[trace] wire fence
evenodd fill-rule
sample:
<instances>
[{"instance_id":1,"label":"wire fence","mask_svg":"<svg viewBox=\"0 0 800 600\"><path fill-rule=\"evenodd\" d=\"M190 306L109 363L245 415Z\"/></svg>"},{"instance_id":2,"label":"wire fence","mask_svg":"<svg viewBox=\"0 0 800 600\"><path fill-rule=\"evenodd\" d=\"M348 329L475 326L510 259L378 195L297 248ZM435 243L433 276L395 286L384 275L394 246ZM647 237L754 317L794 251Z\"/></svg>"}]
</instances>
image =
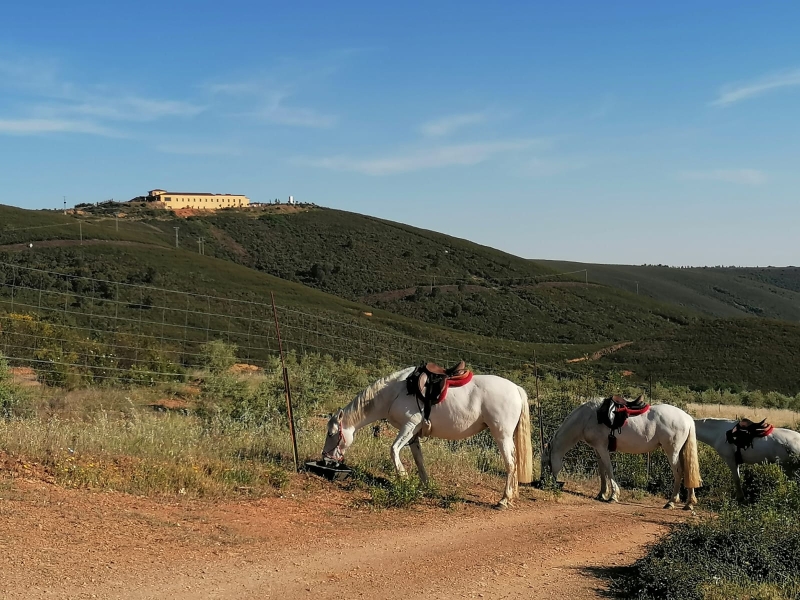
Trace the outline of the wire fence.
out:
<instances>
[{"instance_id":1,"label":"wire fence","mask_svg":"<svg viewBox=\"0 0 800 600\"><path fill-rule=\"evenodd\" d=\"M204 344L215 339L237 346L240 360L259 366L278 350L271 304L173 290L147 285L118 282L4 263L0 264L0 347L9 360L30 363L40 369L46 366L79 368L86 377L111 377L116 372L132 371L155 377L174 375L179 370L198 366ZM413 364L425 359L448 364L463 359L483 372L519 368L525 362L518 358L450 346L432 339L419 339L393 331L338 319L289 306L277 305L277 311L286 349L301 354L313 352L360 361Z\"/></svg>"},{"instance_id":2,"label":"wire fence","mask_svg":"<svg viewBox=\"0 0 800 600\"><path fill-rule=\"evenodd\" d=\"M125 283L10 264L0 263L0 350L13 366L32 368L41 384L65 386L117 383L135 385L184 380L188 372L201 366L206 343L217 340L237 346L237 360L264 369L275 369L278 346L272 304L167 289L148 285ZM285 351L298 356L323 355L360 364L400 367L430 361L449 365L464 359L474 371L507 375L526 388L530 399L541 406L543 439L548 440L571 410L589 397L619 391L624 382L590 376L555 365L541 365L531 356L528 360L447 345L433 339L422 339L324 314L317 314L291 306L275 305ZM449 444L451 449L478 448L488 453L485 469L496 468L497 460L492 439L485 433L465 442ZM575 472L594 473L594 458L586 448L573 453L569 467ZM618 456L614 461L621 466L641 459ZM348 384L340 384L348 394L356 391ZM633 472L639 473L644 465L636 461ZM534 436L539 453L539 433Z\"/></svg>"}]
</instances>

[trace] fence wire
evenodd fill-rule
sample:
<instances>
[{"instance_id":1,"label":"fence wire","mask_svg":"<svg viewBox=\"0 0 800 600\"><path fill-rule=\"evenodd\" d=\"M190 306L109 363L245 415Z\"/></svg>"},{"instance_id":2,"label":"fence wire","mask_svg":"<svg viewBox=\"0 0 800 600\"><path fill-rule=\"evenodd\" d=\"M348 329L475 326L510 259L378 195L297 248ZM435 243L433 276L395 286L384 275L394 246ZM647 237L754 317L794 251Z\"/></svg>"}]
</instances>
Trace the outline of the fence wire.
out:
<instances>
[{"instance_id":1,"label":"fence wire","mask_svg":"<svg viewBox=\"0 0 800 600\"><path fill-rule=\"evenodd\" d=\"M202 365L204 344L219 340L236 345L238 360L262 368L274 367L278 346L271 304L73 275L0 262L0 351L13 365L32 368L44 385L63 385L119 382L137 384L179 380L189 371ZM503 374L511 373L527 389L531 402L542 402L544 439L548 440L569 412L588 397L618 390L616 382L575 373L557 365L537 365L549 374L539 378L541 393L536 397L533 373L534 356L527 360L447 345L432 339L419 339L391 330L368 326L345 317L335 318L282 304L276 307L286 353L325 355L362 364L384 364L395 367L429 361L448 364L464 359L476 371ZM448 444L454 452L465 447L487 451L485 470L497 469L498 462L491 436L485 433L469 440ZM588 449L575 451L569 464L573 472L594 473L594 458ZM638 459L620 456L614 459L618 466ZM532 416L535 430L539 415L534 409ZM538 431L534 436L538 452Z\"/></svg>"}]
</instances>

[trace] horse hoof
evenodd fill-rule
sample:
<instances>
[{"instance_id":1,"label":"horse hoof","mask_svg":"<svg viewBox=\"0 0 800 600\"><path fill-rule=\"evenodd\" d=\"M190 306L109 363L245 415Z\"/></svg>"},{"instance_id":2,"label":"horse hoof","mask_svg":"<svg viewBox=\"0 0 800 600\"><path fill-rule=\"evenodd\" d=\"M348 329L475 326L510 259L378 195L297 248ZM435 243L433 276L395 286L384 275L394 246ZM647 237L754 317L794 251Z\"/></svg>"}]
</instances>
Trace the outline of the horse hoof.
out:
<instances>
[{"instance_id":1,"label":"horse hoof","mask_svg":"<svg viewBox=\"0 0 800 600\"><path fill-rule=\"evenodd\" d=\"M504 499L500 501L493 507L497 510L503 510L507 509L512 506L512 503L507 500Z\"/></svg>"},{"instance_id":2,"label":"horse hoof","mask_svg":"<svg viewBox=\"0 0 800 600\"><path fill-rule=\"evenodd\" d=\"M675 507L674 503L671 501L665 504L663 508L666 509L674 509Z\"/></svg>"},{"instance_id":3,"label":"horse hoof","mask_svg":"<svg viewBox=\"0 0 800 600\"><path fill-rule=\"evenodd\" d=\"M606 500L602 494L598 494L594 499L597 501L605 502Z\"/></svg>"},{"instance_id":4,"label":"horse hoof","mask_svg":"<svg viewBox=\"0 0 800 600\"><path fill-rule=\"evenodd\" d=\"M683 510L688 511L694 511L694 505L690 504L686 504L685 506L684 504Z\"/></svg>"},{"instance_id":5,"label":"horse hoof","mask_svg":"<svg viewBox=\"0 0 800 600\"><path fill-rule=\"evenodd\" d=\"M619 501L618 497L614 496L613 496L609 498L607 502L610 503L619 503Z\"/></svg>"}]
</instances>

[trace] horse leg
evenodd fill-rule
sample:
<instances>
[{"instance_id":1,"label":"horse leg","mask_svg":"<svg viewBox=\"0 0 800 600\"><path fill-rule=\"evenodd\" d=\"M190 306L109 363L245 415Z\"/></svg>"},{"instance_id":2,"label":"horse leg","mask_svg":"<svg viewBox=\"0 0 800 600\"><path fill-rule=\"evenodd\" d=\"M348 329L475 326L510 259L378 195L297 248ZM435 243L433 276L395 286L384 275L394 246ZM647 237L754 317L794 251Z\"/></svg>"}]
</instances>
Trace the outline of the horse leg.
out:
<instances>
[{"instance_id":1,"label":"horse leg","mask_svg":"<svg viewBox=\"0 0 800 600\"><path fill-rule=\"evenodd\" d=\"M668 509L675 508L675 504L680 502L680 492L683 476L683 469L680 458L680 448L673 448L671 452L667 453L667 449L664 448L665 452L669 460L674 480L672 494L663 508Z\"/></svg>"},{"instance_id":2,"label":"horse leg","mask_svg":"<svg viewBox=\"0 0 800 600\"><path fill-rule=\"evenodd\" d=\"M420 426L419 420L411 420L406 423L400 428L397 436L391 447L391 457L395 465L397 473L401 478L407 477L407 473L400 459L400 452L403 447L411 441L415 434L415 430Z\"/></svg>"},{"instance_id":3,"label":"horse leg","mask_svg":"<svg viewBox=\"0 0 800 600\"><path fill-rule=\"evenodd\" d=\"M415 436L409 443L409 445L419 473L420 480L423 484L427 484L428 480L428 475L425 468L421 446L418 436Z\"/></svg>"},{"instance_id":4,"label":"horse leg","mask_svg":"<svg viewBox=\"0 0 800 600\"><path fill-rule=\"evenodd\" d=\"M697 503L697 499L695 493L695 488L691 488L687 490L687 500L684 506L684 510L692 510Z\"/></svg>"},{"instance_id":5,"label":"horse leg","mask_svg":"<svg viewBox=\"0 0 800 600\"><path fill-rule=\"evenodd\" d=\"M507 435L500 439L495 438L508 473L504 494L497 506L499 508L506 508L513 505L513 500L518 497L518 486L516 469L515 448L512 435Z\"/></svg>"},{"instance_id":6,"label":"horse leg","mask_svg":"<svg viewBox=\"0 0 800 600\"><path fill-rule=\"evenodd\" d=\"M611 488L611 494L607 501L610 502L619 502L619 487L613 477L613 468L609 451L605 448L598 449L594 448L598 456L601 474L604 470Z\"/></svg>"},{"instance_id":7,"label":"horse leg","mask_svg":"<svg viewBox=\"0 0 800 600\"><path fill-rule=\"evenodd\" d=\"M740 468L736 461L734 456L724 458L731 472L734 484L736 496L739 501L743 501L744 497L743 490L741 485Z\"/></svg>"},{"instance_id":8,"label":"horse leg","mask_svg":"<svg viewBox=\"0 0 800 600\"><path fill-rule=\"evenodd\" d=\"M600 479L601 486L598 495L594 498L599 501L606 501L609 493L608 484L608 475L600 458L600 453L596 449L595 451L598 461L598 468Z\"/></svg>"}]
</instances>

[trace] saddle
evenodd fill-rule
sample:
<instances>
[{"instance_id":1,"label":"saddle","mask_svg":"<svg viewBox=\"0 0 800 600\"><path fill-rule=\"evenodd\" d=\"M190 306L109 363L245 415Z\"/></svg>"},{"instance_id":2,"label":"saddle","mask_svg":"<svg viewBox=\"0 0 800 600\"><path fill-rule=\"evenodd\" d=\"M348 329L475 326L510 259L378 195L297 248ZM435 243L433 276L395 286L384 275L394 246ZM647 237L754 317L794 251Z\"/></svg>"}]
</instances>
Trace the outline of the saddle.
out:
<instances>
[{"instance_id":1,"label":"saddle","mask_svg":"<svg viewBox=\"0 0 800 600\"><path fill-rule=\"evenodd\" d=\"M745 418L739 421L732 429L726 432L726 441L736 446L735 457L737 464L743 464L743 459L740 450L754 446L752 441L756 438L765 437L773 433L775 427L767 422L765 418L760 422L755 422Z\"/></svg>"},{"instance_id":2,"label":"saddle","mask_svg":"<svg viewBox=\"0 0 800 600\"><path fill-rule=\"evenodd\" d=\"M457 364L446 369L432 362L423 363L412 372L406 380L408 394L414 396L423 403L423 414L425 423L429 426L429 417L432 406L441 402L445 399L449 386L460 387L472 380L472 372L467 370L463 360Z\"/></svg>"},{"instance_id":3,"label":"saddle","mask_svg":"<svg viewBox=\"0 0 800 600\"><path fill-rule=\"evenodd\" d=\"M628 402L623 396L614 395L604 400L597 412L598 423L605 425L611 429L608 438L608 451L616 451L617 443L615 431L620 433L628 418L633 416L637 416L645 413L650 409L650 405L644 401L644 396L640 395L637 399Z\"/></svg>"}]
</instances>

